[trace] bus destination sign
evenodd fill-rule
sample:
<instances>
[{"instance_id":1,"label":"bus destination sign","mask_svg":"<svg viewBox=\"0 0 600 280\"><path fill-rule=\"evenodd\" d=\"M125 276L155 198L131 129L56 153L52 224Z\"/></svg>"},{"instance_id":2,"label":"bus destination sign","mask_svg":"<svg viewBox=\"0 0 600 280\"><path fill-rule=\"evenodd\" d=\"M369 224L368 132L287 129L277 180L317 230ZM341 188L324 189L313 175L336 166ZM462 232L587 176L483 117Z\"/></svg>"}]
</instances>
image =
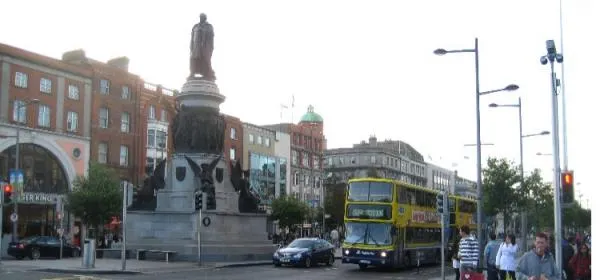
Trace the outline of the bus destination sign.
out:
<instances>
[{"instance_id":1,"label":"bus destination sign","mask_svg":"<svg viewBox=\"0 0 600 280\"><path fill-rule=\"evenodd\" d=\"M347 218L375 219L391 219L391 207L384 205L364 205L352 204L348 205L347 212Z\"/></svg>"}]
</instances>

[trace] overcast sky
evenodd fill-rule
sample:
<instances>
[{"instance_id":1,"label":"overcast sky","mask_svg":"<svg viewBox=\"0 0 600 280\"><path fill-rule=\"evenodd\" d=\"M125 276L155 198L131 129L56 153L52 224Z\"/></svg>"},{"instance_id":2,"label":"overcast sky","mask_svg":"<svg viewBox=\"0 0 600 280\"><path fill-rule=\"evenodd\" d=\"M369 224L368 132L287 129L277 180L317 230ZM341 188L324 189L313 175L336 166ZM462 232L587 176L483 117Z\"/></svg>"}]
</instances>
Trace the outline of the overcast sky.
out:
<instances>
[{"instance_id":1,"label":"overcast sky","mask_svg":"<svg viewBox=\"0 0 600 280\"><path fill-rule=\"evenodd\" d=\"M459 170L460 175L475 179L475 149L462 147L475 141L474 59L472 54L455 54L442 57L433 55L432 50L441 47L452 49L472 48L475 36L480 38L481 91L494 90L515 82L521 90L482 97L482 141L496 145L484 148L482 156L502 156L518 162L518 116L516 108L489 109L490 102L505 104L516 103L519 96L523 99L524 134L551 130L550 68L539 64L539 59L545 52L545 40L554 38L559 46L559 0L451 1L222 1L39 1L4 1L0 18L0 42L57 58L66 51L83 47L89 57L104 61L121 55L131 58L130 70L150 82L179 89L187 76L190 32L200 13L205 11L216 32L213 64L222 93L228 97L221 110L255 124L281 122L281 103L290 106L293 94L296 101L293 111L284 111L283 121L298 120L310 103L324 118L329 148L348 147L375 134L380 139L399 139L409 143L438 165ZM565 88L567 99L569 167L575 170L576 181L585 196L591 195L598 154L597 105L599 100L596 86L598 58L590 55L597 53L598 37L590 26L600 26L598 3L592 0L564 1ZM536 153L552 153L551 136L526 138L524 164L526 171L541 167L547 180L551 180L552 156L536 156Z\"/></svg>"}]
</instances>

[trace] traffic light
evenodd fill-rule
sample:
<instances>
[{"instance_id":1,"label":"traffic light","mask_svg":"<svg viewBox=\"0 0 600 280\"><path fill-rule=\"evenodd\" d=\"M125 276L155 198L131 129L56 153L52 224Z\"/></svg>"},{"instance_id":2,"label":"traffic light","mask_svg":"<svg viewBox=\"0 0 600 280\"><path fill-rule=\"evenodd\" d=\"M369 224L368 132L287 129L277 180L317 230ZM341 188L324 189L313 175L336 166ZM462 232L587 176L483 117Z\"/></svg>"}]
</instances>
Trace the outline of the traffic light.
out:
<instances>
[{"instance_id":1,"label":"traffic light","mask_svg":"<svg viewBox=\"0 0 600 280\"><path fill-rule=\"evenodd\" d=\"M438 213L442 213L442 214L446 213L447 203L446 204L446 199L447 199L445 191L441 191L443 192L438 193L436 197L437 201L436 200L437 209Z\"/></svg>"},{"instance_id":2,"label":"traffic light","mask_svg":"<svg viewBox=\"0 0 600 280\"><path fill-rule=\"evenodd\" d=\"M570 204L574 202L574 193L573 182L574 180L573 175L573 171L563 171L561 174L561 180L562 200L563 204Z\"/></svg>"},{"instance_id":3,"label":"traffic light","mask_svg":"<svg viewBox=\"0 0 600 280\"><path fill-rule=\"evenodd\" d=\"M3 188L3 202L4 204L8 204L12 202L13 187L9 184L5 184Z\"/></svg>"},{"instance_id":4,"label":"traffic light","mask_svg":"<svg viewBox=\"0 0 600 280\"><path fill-rule=\"evenodd\" d=\"M196 210L200 210L202 209L203 199L203 192L199 191L195 193L195 208Z\"/></svg>"}]
</instances>

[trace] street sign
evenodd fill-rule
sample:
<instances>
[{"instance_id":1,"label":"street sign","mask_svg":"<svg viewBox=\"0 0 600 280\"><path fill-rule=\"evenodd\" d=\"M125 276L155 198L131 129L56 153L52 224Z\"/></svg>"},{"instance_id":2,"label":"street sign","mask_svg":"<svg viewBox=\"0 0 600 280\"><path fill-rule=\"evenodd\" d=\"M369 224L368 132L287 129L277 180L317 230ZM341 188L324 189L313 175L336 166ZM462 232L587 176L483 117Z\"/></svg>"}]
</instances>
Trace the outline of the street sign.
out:
<instances>
[{"instance_id":1,"label":"street sign","mask_svg":"<svg viewBox=\"0 0 600 280\"><path fill-rule=\"evenodd\" d=\"M24 179L23 171L19 169L18 170L14 169L11 169L9 173L9 179L10 183L14 188L13 193L17 194L15 198L13 199L18 199L21 195L23 191L23 187Z\"/></svg>"},{"instance_id":2,"label":"street sign","mask_svg":"<svg viewBox=\"0 0 600 280\"><path fill-rule=\"evenodd\" d=\"M12 213L10 216L10 220L13 222L17 222L18 220L18 215L16 213Z\"/></svg>"}]
</instances>

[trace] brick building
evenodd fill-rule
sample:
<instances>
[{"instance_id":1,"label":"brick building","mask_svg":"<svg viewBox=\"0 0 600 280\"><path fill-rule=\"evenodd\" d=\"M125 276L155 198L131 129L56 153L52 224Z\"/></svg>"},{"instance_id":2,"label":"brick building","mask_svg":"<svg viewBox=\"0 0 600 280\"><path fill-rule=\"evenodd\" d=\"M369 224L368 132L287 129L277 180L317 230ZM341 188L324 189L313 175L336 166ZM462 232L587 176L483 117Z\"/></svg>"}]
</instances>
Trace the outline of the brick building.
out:
<instances>
[{"instance_id":1,"label":"brick building","mask_svg":"<svg viewBox=\"0 0 600 280\"><path fill-rule=\"evenodd\" d=\"M242 166L244 166L243 158L244 138L244 134L243 125L242 121L238 118L230 115L223 114L225 121L225 133L223 149L224 157L228 165L233 162L234 164L239 161Z\"/></svg>"},{"instance_id":2,"label":"brick building","mask_svg":"<svg viewBox=\"0 0 600 280\"><path fill-rule=\"evenodd\" d=\"M72 183L75 178L86 174L89 164L92 111L91 107L92 101L93 74L90 69L74 66L61 61L0 43L0 179L7 179L11 170L15 168L17 155L16 146L18 133L19 137L18 168L23 174L22 194L19 204L19 217L17 228L17 235L52 235L52 229L57 226L55 207L56 199L64 199L64 195L72 189ZM67 230L73 223L73 218L66 214L63 222ZM10 222L5 222L1 227L1 233L10 233ZM9 221L8 216L11 211L5 211L4 221Z\"/></svg>"}]
</instances>

